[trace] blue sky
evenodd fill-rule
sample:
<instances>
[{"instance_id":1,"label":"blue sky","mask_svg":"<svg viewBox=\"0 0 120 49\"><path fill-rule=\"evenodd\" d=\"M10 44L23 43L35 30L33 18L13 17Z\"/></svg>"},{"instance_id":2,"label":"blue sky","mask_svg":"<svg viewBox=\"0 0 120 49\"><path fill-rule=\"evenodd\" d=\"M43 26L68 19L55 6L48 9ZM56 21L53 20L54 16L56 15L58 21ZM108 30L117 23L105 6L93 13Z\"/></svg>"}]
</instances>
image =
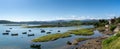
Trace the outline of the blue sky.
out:
<instances>
[{"instance_id":1,"label":"blue sky","mask_svg":"<svg viewBox=\"0 0 120 49\"><path fill-rule=\"evenodd\" d=\"M116 17L120 16L120 0L0 0L0 20L4 20L19 21L44 21L55 20L66 19L64 20L71 19L81 20L84 19L96 19L94 18L98 19L105 18L103 19L113 18L114 16L118 16Z\"/></svg>"}]
</instances>

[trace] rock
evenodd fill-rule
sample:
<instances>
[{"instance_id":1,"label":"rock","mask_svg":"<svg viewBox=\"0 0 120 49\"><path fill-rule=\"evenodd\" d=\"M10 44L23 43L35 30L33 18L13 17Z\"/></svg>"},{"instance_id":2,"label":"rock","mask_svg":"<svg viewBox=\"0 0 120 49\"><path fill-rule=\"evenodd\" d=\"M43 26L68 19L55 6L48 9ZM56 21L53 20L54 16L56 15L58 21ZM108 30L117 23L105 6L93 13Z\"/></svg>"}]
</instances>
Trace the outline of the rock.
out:
<instances>
[{"instance_id":1,"label":"rock","mask_svg":"<svg viewBox=\"0 0 120 49\"><path fill-rule=\"evenodd\" d=\"M115 33L120 31L120 23L118 23L118 24L114 31Z\"/></svg>"},{"instance_id":2,"label":"rock","mask_svg":"<svg viewBox=\"0 0 120 49\"><path fill-rule=\"evenodd\" d=\"M115 33L120 31L120 28L117 26L114 31Z\"/></svg>"},{"instance_id":3,"label":"rock","mask_svg":"<svg viewBox=\"0 0 120 49\"><path fill-rule=\"evenodd\" d=\"M89 39L87 43L84 44L77 47L75 48L80 49L102 49L101 42L102 44L102 40L105 38L100 37L99 38L91 39Z\"/></svg>"},{"instance_id":4,"label":"rock","mask_svg":"<svg viewBox=\"0 0 120 49\"><path fill-rule=\"evenodd\" d=\"M113 32L109 30L110 31L104 31L103 33L108 35L112 35L113 33Z\"/></svg>"},{"instance_id":5,"label":"rock","mask_svg":"<svg viewBox=\"0 0 120 49\"><path fill-rule=\"evenodd\" d=\"M31 48L39 49L41 49L41 44L37 45L35 44L30 45Z\"/></svg>"},{"instance_id":6,"label":"rock","mask_svg":"<svg viewBox=\"0 0 120 49\"><path fill-rule=\"evenodd\" d=\"M73 44L69 41L67 41L68 46L69 45L71 45Z\"/></svg>"},{"instance_id":7,"label":"rock","mask_svg":"<svg viewBox=\"0 0 120 49\"><path fill-rule=\"evenodd\" d=\"M72 43L72 45L78 45L78 41L74 40Z\"/></svg>"}]
</instances>

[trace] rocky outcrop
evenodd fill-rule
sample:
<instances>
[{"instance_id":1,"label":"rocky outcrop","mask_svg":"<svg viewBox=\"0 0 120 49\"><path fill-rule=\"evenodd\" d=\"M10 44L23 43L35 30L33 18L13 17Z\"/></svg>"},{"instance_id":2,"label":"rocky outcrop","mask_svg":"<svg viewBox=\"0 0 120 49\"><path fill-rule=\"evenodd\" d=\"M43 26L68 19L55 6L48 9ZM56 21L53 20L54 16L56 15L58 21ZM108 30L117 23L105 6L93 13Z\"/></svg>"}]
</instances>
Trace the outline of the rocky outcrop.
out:
<instances>
[{"instance_id":1,"label":"rocky outcrop","mask_svg":"<svg viewBox=\"0 0 120 49\"><path fill-rule=\"evenodd\" d=\"M109 35L114 34L110 29L110 26L109 25L105 25L105 30L101 33Z\"/></svg>"},{"instance_id":2,"label":"rocky outcrop","mask_svg":"<svg viewBox=\"0 0 120 49\"><path fill-rule=\"evenodd\" d=\"M115 29L114 31L115 33L120 31L120 22Z\"/></svg>"},{"instance_id":3,"label":"rocky outcrop","mask_svg":"<svg viewBox=\"0 0 120 49\"><path fill-rule=\"evenodd\" d=\"M103 33L107 35L111 35L115 33L113 32L109 30L110 31L104 31Z\"/></svg>"}]
</instances>

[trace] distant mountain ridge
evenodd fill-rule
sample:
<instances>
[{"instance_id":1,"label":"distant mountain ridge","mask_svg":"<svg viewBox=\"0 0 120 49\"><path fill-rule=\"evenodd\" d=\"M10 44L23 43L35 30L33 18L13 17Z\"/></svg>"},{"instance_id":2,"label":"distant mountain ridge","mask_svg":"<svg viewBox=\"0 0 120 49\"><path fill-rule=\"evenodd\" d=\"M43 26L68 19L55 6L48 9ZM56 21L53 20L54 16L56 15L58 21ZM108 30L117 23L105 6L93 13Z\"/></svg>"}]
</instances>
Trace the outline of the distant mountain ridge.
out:
<instances>
[{"instance_id":1,"label":"distant mountain ridge","mask_svg":"<svg viewBox=\"0 0 120 49\"><path fill-rule=\"evenodd\" d=\"M0 20L0 24L9 23L14 23L14 22L6 20Z\"/></svg>"},{"instance_id":2,"label":"distant mountain ridge","mask_svg":"<svg viewBox=\"0 0 120 49\"><path fill-rule=\"evenodd\" d=\"M74 21L76 20L60 20L48 21L28 21L20 22L16 22L5 20L0 20L0 24L54 24L60 22L67 22ZM93 21L97 22L99 20L92 20L88 19L86 20L78 20L76 21L86 22L95 22Z\"/></svg>"}]
</instances>

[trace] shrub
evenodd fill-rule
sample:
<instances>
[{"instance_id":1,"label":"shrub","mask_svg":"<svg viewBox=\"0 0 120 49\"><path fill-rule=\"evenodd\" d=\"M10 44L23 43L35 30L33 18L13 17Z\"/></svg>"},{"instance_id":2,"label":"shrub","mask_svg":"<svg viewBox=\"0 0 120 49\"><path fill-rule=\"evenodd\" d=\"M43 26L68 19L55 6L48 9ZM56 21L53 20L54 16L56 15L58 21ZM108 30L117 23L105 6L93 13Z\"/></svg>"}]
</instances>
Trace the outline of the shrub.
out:
<instances>
[{"instance_id":1,"label":"shrub","mask_svg":"<svg viewBox=\"0 0 120 49\"><path fill-rule=\"evenodd\" d=\"M116 27L116 25L110 25L110 30L113 31Z\"/></svg>"}]
</instances>

